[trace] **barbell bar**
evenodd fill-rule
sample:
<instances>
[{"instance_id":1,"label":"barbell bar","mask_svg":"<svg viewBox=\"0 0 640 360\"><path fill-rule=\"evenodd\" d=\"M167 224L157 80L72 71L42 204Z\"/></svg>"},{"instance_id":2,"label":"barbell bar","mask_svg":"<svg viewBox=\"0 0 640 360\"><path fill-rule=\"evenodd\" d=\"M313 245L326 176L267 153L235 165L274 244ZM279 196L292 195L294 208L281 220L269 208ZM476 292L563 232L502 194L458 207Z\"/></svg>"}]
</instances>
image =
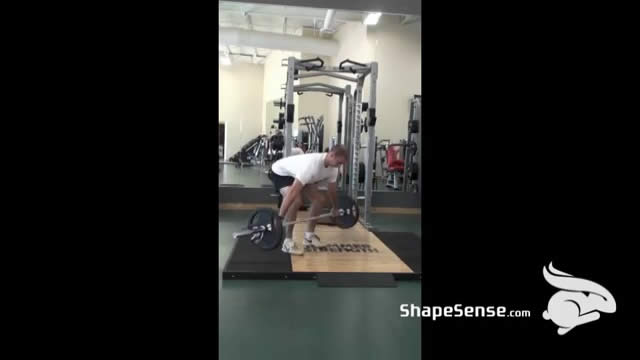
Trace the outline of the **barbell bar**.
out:
<instances>
[{"instance_id":1,"label":"barbell bar","mask_svg":"<svg viewBox=\"0 0 640 360\"><path fill-rule=\"evenodd\" d=\"M239 237L246 236L257 232L266 231L272 231L272 227L270 223L266 225L262 225L256 226L252 228L233 233L233 238L236 239ZM306 218L294 221L288 221L282 222L282 226L288 226L294 224L330 217L333 217L333 212L322 214L317 216ZM346 211L342 209L338 209L339 216L342 216Z\"/></svg>"},{"instance_id":2,"label":"barbell bar","mask_svg":"<svg viewBox=\"0 0 640 360\"><path fill-rule=\"evenodd\" d=\"M353 226L357 223L359 216L359 210L356 202L346 195L338 196L336 207L339 215L334 217L332 212L294 221L284 222L275 210L268 208L257 209L250 217L247 229L232 234L234 239L245 237L250 235L250 241L254 244L266 250L275 249L286 235L283 227L294 224L329 217L333 217L335 225L345 229Z\"/></svg>"}]
</instances>

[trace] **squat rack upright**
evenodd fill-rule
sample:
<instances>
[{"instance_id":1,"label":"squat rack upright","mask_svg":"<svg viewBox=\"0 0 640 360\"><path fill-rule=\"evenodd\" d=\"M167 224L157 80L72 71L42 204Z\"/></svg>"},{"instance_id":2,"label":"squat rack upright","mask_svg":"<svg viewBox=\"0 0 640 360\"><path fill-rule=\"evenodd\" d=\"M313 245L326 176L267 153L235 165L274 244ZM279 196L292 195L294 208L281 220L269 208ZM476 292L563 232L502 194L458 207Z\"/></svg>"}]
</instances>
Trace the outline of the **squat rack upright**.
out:
<instances>
[{"instance_id":1,"label":"squat rack upright","mask_svg":"<svg viewBox=\"0 0 640 360\"><path fill-rule=\"evenodd\" d=\"M371 229L370 219L373 177L373 165L375 158L376 139L375 134L376 112L376 88L378 73L378 62L360 63L347 59L339 63L339 67L331 66L324 66L324 61L319 58L301 60L294 57L288 57L286 64L281 64L287 67L287 74L285 102L285 135L284 157L290 156L293 139L292 132L292 127L295 117L294 92L301 92L302 88L308 91L317 91L335 90L340 96L340 107L338 123L338 144L340 144L342 131L342 107L343 97L347 100L346 111L347 126L345 127L344 144L349 153L348 160L350 165L345 169L343 179L349 174L350 185L343 181L343 191L357 201L364 200L364 215L360 220L366 228ZM367 122L368 134L367 148L368 154L365 166L365 177L364 196L358 196L358 181L360 141L360 132L363 106L362 105L362 92L366 76L370 76L370 85ZM316 76L328 76L356 83L355 95L351 95L350 86L343 89L330 85L315 83L295 86L293 81ZM355 76L342 75L350 73Z\"/></svg>"}]
</instances>

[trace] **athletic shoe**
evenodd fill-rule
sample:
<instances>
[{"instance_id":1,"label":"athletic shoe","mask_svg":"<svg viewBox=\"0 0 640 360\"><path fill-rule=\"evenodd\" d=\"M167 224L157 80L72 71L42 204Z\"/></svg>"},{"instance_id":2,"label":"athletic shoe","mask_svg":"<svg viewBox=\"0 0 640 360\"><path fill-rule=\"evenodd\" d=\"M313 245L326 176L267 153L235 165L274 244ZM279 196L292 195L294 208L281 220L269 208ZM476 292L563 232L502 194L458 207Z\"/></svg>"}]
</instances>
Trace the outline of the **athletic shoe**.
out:
<instances>
[{"instance_id":1,"label":"athletic shoe","mask_svg":"<svg viewBox=\"0 0 640 360\"><path fill-rule=\"evenodd\" d=\"M283 243L282 250L283 252L288 253L294 255L303 255L304 251L304 250L299 248L292 240L293 239L285 239Z\"/></svg>"},{"instance_id":2,"label":"athletic shoe","mask_svg":"<svg viewBox=\"0 0 640 360\"><path fill-rule=\"evenodd\" d=\"M306 246L312 245L316 247L320 247L325 245L320 241L320 239L315 233L305 232L304 235L304 239L303 244Z\"/></svg>"}]
</instances>

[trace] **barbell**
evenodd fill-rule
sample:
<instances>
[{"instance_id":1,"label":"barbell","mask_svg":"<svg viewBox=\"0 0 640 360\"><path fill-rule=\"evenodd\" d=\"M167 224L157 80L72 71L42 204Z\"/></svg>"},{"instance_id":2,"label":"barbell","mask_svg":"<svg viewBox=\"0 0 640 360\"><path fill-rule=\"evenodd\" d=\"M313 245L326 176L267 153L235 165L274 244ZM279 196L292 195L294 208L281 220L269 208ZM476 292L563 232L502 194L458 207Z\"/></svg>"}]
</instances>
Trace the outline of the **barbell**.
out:
<instances>
[{"instance_id":1,"label":"barbell","mask_svg":"<svg viewBox=\"0 0 640 360\"><path fill-rule=\"evenodd\" d=\"M339 195L337 199L336 209L339 215L334 217L332 212L312 217L289 222L283 221L277 212L270 208L260 208L253 212L249 220L248 227L242 231L233 233L233 238L236 239L248 238L254 244L265 250L271 250L279 246L285 235L284 226L330 217L334 218L334 224L344 229L352 227L357 223L359 216L359 209L356 202L348 196L343 195Z\"/></svg>"}]
</instances>

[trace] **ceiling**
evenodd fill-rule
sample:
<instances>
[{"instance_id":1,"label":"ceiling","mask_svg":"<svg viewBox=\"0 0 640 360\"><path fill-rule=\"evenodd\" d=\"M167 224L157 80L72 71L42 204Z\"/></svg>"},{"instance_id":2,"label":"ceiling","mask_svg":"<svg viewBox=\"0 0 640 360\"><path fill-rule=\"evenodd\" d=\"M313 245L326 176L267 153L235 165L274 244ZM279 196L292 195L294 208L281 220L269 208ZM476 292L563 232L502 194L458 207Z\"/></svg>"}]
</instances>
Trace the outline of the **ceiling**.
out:
<instances>
[{"instance_id":1,"label":"ceiling","mask_svg":"<svg viewBox=\"0 0 640 360\"><path fill-rule=\"evenodd\" d=\"M299 7L342 9L346 10L365 11L375 11L388 14L411 15L421 16L422 10L422 1L416 0L249 0L249 2L265 4L294 6ZM247 0L229 0L226 2L247 2Z\"/></svg>"},{"instance_id":2,"label":"ceiling","mask_svg":"<svg viewBox=\"0 0 640 360\"><path fill-rule=\"evenodd\" d=\"M325 17L328 9L277 5L270 5L229 1L219 1L219 26L238 28L255 31L303 36L303 30L305 36L329 38L342 25L348 22L361 22L369 12L336 10L330 32L321 33L320 30L323 26ZM219 44L219 54L228 54L232 62L239 62L259 64L263 64L266 57L272 49L256 48Z\"/></svg>"}]
</instances>

